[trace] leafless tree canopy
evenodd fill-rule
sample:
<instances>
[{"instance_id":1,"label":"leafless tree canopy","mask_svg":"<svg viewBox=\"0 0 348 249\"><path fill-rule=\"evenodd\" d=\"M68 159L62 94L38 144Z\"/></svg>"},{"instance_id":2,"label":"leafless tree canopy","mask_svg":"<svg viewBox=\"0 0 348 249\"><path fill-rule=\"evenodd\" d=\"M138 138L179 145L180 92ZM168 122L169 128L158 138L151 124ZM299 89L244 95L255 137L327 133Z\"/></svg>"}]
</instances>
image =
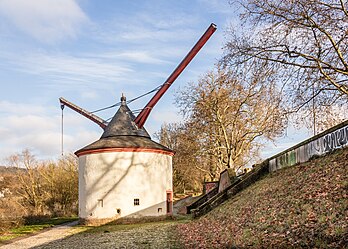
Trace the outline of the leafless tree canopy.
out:
<instances>
[{"instance_id":1,"label":"leafless tree canopy","mask_svg":"<svg viewBox=\"0 0 348 249\"><path fill-rule=\"evenodd\" d=\"M348 2L341 0L287 0L283 1L277 0L242 0L241 2L231 1L231 7L241 4L243 8L242 19L240 23L229 30L229 40L226 45L226 52L223 62L230 66L240 66L251 60L258 60L267 61L269 66L277 71L279 82L287 85L287 96L292 104L292 110L297 111L304 107L309 107L309 102L315 97L315 105L320 107L347 104L348 94Z\"/></svg>"},{"instance_id":2,"label":"leafless tree canopy","mask_svg":"<svg viewBox=\"0 0 348 249\"><path fill-rule=\"evenodd\" d=\"M163 124L160 131L155 135L159 138L160 143L170 148L176 152L175 156L173 158L173 185L175 193L184 193L189 190L190 191L198 192L202 191L202 183L204 179L204 172L197 169L202 162L199 155L199 145L193 134L188 131L186 124L180 123L172 123L170 124Z\"/></svg>"},{"instance_id":3,"label":"leafless tree canopy","mask_svg":"<svg viewBox=\"0 0 348 249\"><path fill-rule=\"evenodd\" d=\"M257 157L263 141L273 139L282 133L292 114L301 125L305 124L323 129L330 127L348 116L341 108L348 105L348 3L341 0L240 0L240 2L231 1L231 7L242 6L241 22L232 25L228 31L228 41L224 49L225 53L220 65L180 92L177 98L177 103L185 117L185 123L177 129L172 126L163 127L161 139L167 137L167 142L179 151L177 159L182 151L186 156L187 162L176 160L176 169L182 172L188 167L204 174L207 180L215 180L221 171L227 168L237 169ZM174 175L179 172L174 170Z\"/></svg>"},{"instance_id":4,"label":"leafless tree canopy","mask_svg":"<svg viewBox=\"0 0 348 249\"><path fill-rule=\"evenodd\" d=\"M77 209L78 189L78 177L77 160L75 156L71 154L62 157L58 162L42 161L38 161L32 153L28 150L23 150L22 152L11 155L8 159L10 166L20 169L16 175L18 187L15 193L8 198L17 198L19 203L25 211L27 215L67 215L76 214Z\"/></svg>"},{"instance_id":5,"label":"leafless tree canopy","mask_svg":"<svg viewBox=\"0 0 348 249\"><path fill-rule=\"evenodd\" d=\"M247 164L250 160L256 158L261 144L261 139L267 139L271 140L276 136L281 134L285 126L280 95L272 79L273 72L265 70L261 72L258 67L263 65L254 65L242 72L231 71L227 69L219 68L217 70L209 72L199 80L197 84L192 84L186 89L180 92L177 101L183 112L186 116L186 128L199 145L197 154L202 162L195 167L208 174L212 180L218 176L220 172L227 168L231 168L236 169Z\"/></svg>"}]
</instances>

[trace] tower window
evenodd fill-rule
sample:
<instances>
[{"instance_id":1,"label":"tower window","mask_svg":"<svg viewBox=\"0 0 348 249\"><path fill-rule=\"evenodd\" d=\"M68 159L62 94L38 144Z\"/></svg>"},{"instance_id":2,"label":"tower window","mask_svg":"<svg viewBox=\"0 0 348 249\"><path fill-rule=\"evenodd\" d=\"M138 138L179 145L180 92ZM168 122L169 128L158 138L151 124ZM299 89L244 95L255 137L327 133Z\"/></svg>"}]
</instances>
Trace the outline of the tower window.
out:
<instances>
[{"instance_id":1,"label":"tower window","mask_svg":"<svg viewBox=\"0 0 348 249\"><path fill-rule=\"evenodd\" d=\"M140 201L139 198L135 198L137 199L134 199L134 206L139 206L140 205Z\"/></svg>"},{"instance_id":2,"label":"tower window","mask_svg":"<svg viewBox=\"0 0 348 249\"><path fill-rule=\"evenodd\" d=\"M98 207L103 207L103 199L98 199Z\"/></svg>"}]
</instances>

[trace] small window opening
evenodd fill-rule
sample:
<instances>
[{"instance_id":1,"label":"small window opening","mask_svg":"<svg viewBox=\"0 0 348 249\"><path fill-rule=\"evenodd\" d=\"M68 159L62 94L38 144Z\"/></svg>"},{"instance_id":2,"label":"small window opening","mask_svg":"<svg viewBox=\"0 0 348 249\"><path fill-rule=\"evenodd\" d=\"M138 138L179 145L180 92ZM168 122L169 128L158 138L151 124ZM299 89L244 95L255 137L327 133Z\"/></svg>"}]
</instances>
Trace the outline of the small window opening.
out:
<instances>
[{"instance_id":1,"label":"small window opening","mask_svg":"<svg viewBox=\"0 0 348 249\"><path fill-rule=\"evenodd\" d=\"M103 207L103 199L98 199L98 207Z\"/></svg>"},{"instance_id":2,"label":"small window opening","mask_svg":"<svg viewBox=\"0 0 348 249\"><path fill-rule=\"evenodd\" d=\"M140 205L140 201L139 198L135 198L137 199L134 199L134 206L139 206Z\"/></svg>"},{"instance_id":3,"label":"small window opening","mask_svg":"<svg viewBox=\"0 0 348 249\"><path fill-rule=\"evenodd\" d=\"M162 213L162 208L158 208L158 213Z\"/></svg>"}]
</instances>

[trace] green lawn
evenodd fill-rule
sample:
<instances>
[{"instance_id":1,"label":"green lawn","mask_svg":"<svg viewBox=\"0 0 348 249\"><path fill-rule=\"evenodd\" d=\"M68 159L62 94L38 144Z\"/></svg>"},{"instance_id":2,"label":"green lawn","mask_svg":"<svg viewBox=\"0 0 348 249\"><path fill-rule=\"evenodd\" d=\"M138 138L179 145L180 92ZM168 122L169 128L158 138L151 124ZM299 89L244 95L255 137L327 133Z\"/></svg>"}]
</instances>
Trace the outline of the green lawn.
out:
<instances>
[{"instance_id":1,"label":"green lawn","mask_svg":"<svg viewBox=\"0 0 348 249\"><path fill-rule=\"evenodd\" d=\"M25 225L15 228L13 228L6 232L0 235L0 244L2 244L7 241L20 237L36 233L43 230L44 229L48 228L65 223L74 221L78 219L77 217L57 217L59 218L54 218L43 221L41 221L31 225Z\"/></svg>"}]
</instances>

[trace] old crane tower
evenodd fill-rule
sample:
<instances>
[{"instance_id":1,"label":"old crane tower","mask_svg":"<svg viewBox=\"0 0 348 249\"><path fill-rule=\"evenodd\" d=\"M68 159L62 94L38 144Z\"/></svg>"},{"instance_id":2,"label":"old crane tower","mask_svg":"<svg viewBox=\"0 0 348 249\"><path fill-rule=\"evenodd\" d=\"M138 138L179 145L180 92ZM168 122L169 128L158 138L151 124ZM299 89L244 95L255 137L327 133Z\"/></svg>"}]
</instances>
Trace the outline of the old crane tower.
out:
<instances>
[{"instance_id":1,"label":"old crane tower","mask_svg":"<svg viewBox=\"0 0 348 249\"><path fill-rule=\"evenodd\" d=\"M109 123L94 114L85 110L61 97L60 101L62 110L66 106L83 115L100 126L104 131L100 139L82 148L75 152L79 160L79 218L82 223L104 223L122 217L137 218L147 216L154 216L158 217L172 214L172 197L173 193L172 182L172 157L175 153L168 148L152 140L144 125L152 109L167 90L216 30L215 24L211 24L202 36L138 115L136 118L127 105L125 96L121 97L120 107Z\"/></svg>"}]
</instances>

